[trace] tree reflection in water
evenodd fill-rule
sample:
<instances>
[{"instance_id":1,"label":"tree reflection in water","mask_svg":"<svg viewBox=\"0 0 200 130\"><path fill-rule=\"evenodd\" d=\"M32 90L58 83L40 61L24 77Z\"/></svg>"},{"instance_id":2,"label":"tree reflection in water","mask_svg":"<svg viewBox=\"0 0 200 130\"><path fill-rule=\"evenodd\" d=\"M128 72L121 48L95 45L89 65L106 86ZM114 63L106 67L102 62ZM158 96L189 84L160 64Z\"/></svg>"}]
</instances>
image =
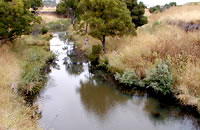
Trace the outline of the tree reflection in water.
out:
<instances>
[{"instance_id":1,"label":"tree reflection in water","mask_svg":"<svg viewBox=\"0 0 200 130\"><path fill-rule=\"evenodd\" d=\"M125 104L126 102L129 98L126 96L122 96L118 91L114 91L112 87L110 87L114 85L111 82L107 81L102 78L95 76L97 77L92 77L92 79L88 81L84 82L80 81L80 88L78 89L78 93L79 91L81 97L80 97L82 102L87 110L87 111L96 113L97 116L101 118L103 118L111 108L118 104ZM95 80L95 78L100 78L97 80Z\"/></svg>"}]
</instances>

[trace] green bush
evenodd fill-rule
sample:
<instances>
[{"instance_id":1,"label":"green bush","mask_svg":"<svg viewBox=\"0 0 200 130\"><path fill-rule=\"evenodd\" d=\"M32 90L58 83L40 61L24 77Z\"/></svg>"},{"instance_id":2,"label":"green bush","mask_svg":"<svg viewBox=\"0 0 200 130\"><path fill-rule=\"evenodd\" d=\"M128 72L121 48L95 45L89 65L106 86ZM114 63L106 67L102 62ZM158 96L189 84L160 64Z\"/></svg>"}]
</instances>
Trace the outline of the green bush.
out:
<instances>
[{"instance_id":1,"label":"green bush","mask_svg":"<svg viewBox=\"0 0 200 130\"><path fill-rule=\"evenodd\" d=\"M43 26L41 30L41 34L45 34L49 31L48 27L44 26Z\"/></svg>"},{"instance_id":2,"label":"green bush","mask_svg":"<svg viewBox=\"0 0 200 130\"><path fill-rule=\"evenodd\" d=\"M116 80L117 80L121 83L126 85L127 86L131 87L135 86L139 86L144 87L144 82L143 84L142 80L140 80L138 75L132 70L127 70L122 74L118 73L118 72L114 75L115 79Z\"/></svg>"},{"instance_id":3,"label":"green bush","mask_svg":"<svg viewBox=\"0 0 200 130\"><path fill-rule=\"evenodd\" d=\"M99 65L98 66L97 65L98 69L108 70L109 68L108 69L109 65L109 61L107 57L104 57L104 59L100 61Z\"/></svg>"},{"instance_id":4,"label":"green bush","mask_svg":"<svg viewBox=\"0 0 200 130\"><path fill-rule=\"evenodd\" d=\"M147 71L147 75L145 79L144 78L145 84L147 87L148 88L152 88L157 92L164 94L164 95L169 94L172 92L173 82L174 84L173 76L171 70L171 66L170 62L166 61L160 61L153 69L148 72Z\"/></svg>"},{"instance_id":5,"label":"green bush","mask_svg":"<svg viewBox=\"0 0 200 130\"><path fill-rule=\"evenodd\" d=\"M102 49L101 45L93 45L92 47L92 51L91 55L90 53L88 57L92 64L95 65L99 64L99 57L102 50Z\"/></svg>"}]
</instances>

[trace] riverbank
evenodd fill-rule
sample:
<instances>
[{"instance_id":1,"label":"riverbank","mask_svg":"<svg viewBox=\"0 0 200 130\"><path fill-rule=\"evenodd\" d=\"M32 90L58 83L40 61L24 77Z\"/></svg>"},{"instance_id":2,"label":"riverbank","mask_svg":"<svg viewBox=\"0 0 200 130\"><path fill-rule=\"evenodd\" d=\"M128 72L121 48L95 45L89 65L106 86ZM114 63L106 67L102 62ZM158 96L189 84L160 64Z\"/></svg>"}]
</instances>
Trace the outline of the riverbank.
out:
<instances>
[{"instance_id":1,"label":"riverbank","mask_svg":"<svg viewBox=\"0 0 200 130\"><path fill-rule=\"evenodd\" d=\"M162 13L153 14L148 16L149 18L149 23L142 27L137 30L137 37L131 37L131 36L120 38L113 38L111 37L107 38L107 53L105 54L101 53L100 58L101 59L100 63L106 58L108 59L109 65L112 69L112 70L115 75L116 70L123 70L124 72L127 70L131 70L138 76L139 80L144 81L147 79L156 81L151 77L159 71L154 69L160 66L165 66L170 69L167 70L168 76L164 82L170 82L169 89L174 95L183 105L196 107L200 111L199 100L200 85L199 74L200 59L199 46L199 36L200 32L198 30L191 32L185 32L185 30L176 26L169 25L167 21L171 20L176 21L193 22L198 23L199 5L185 5L181 6L171 8ZM68 31L69 35L73 36L72 38L75 42L80 50L84 52L87 56L91 53L93 44L94 45L102 44L99 41L89 36L89 45L84 45L86 36L81 36L76 34L72 27ZM168 61L170 65L164 62ZM158 79L160 82L163 78ZM157 80L155 84L159 84Z\"/></svg>"},{"instance_id":2,"label":"riverbank","mask_svg":"<svg viewBox=\"0 0 200 130\"><path fill-rule=\"evenodd\" d=\"M42 69L46 65L46 61L52 58L52 54L49 50L49 43L50 34L35 36L28 35L21 38L16 39L13 43L2 44L0 48L0 75L1 79L0 84L1 85L0 90L0 129L4 130L5 129L16 129L25 130L30 129L34 130L39 129L37 123L37 116L36 112L38 107L34 106L30 107L25 104L24 97L22 93L17 94L17 89L20 93L21 90L29 90L30 91L34 88L28 88L29 85L34 84L36 89L36 85L26 79L26 75L30 76L31 75L36 77L40 77L41 73L35 73L36 69ZM30 61L29 59L39 58L33 54L37 54L43 58L41 62L35 61ZM32 71L27 70L29 67ZM35 80L31 76L31 80ZM28 84L21 84L25 82Z\"/></svg>"}]
</instances>

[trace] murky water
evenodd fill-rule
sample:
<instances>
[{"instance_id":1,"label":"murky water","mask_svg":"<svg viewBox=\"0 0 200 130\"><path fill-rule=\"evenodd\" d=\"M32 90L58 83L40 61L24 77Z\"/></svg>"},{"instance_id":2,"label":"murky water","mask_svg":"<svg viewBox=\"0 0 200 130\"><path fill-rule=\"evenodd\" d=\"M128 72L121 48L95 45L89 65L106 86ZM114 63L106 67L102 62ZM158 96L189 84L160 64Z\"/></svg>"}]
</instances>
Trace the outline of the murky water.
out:
<instances>
[{"instance_id":1,"label":"murky water","mask_svg":"<svg viewBox=\"0 0 200 130\"><path fill-rule=\"evenodd\" d=\"M49 75L48 82L44 90L42 91L38 100L39 105L39 109L42 113L42 116L39 122L41 127L45 129L64 130L199 130L200 128L197 120L191 116L184 113L176 106L168 105L159 101L154 98L149 97L145 94L141 96L137 93L133 96L122 95L119 91L115 89L115 83L110 80L102 74L100 73L91 74L89 70L88 64L84 58L79 57L73 52L74 44L64 39L65 33L55 33L51 41L51 50L59 54L55 65L51 67L51 71Z\"/></svg>"}]
</instances>

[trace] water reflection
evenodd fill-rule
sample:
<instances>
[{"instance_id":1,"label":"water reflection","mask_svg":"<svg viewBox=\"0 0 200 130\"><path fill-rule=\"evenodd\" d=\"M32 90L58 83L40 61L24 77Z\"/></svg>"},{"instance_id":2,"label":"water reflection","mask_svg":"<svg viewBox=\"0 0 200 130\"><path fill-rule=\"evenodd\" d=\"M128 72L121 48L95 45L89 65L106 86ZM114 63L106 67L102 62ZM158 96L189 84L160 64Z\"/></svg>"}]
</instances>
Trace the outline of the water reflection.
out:
<instances>
[{"instance_id":1,"label":"water reflection","mask_svg":"<svg viewBox=\"0 0 200 130\"><path fill-rule=\"evenodd\" d=\"M129 98L126 96L122 96L118 91L114 91L113 88L109 87L111 86L110 83L106 82L106 81L102 83L103 82L97 82L100 80L98 80L93 79L86 82L84 82L80 81L80 86L81 86L78 90L79 94L80 92L80 97L82 102L87 110L87 111L91 112L91 111L96 113L98 117L104 117L112 107L115 107L115 105L120 104L124 104Z\"/></svg>"},{"instance_id":2,"label":"water reflection","mask_svg":"<svg viewBox=\"0 0 200 130\"><path fill-rule=\"evenodd\" d=\"M51 70L46 88L41 92L39 101L40 110L42 114L40 121L40 125L42 128L46 128L58 130L199 130L198 120L183 112L176 106L164 103L154 98L150 97L146 94L139 95L137 91L132 97L121 94L116 88L116 84L112 81L108 75L100 71L96 72L92 72L89 68L88 63L84 58L79 56L75 50L74 44L61 38L65 36L65 33L56 33L51 41L51 50L58 53L58 58Z\"/></svg>"}]
</instances>

